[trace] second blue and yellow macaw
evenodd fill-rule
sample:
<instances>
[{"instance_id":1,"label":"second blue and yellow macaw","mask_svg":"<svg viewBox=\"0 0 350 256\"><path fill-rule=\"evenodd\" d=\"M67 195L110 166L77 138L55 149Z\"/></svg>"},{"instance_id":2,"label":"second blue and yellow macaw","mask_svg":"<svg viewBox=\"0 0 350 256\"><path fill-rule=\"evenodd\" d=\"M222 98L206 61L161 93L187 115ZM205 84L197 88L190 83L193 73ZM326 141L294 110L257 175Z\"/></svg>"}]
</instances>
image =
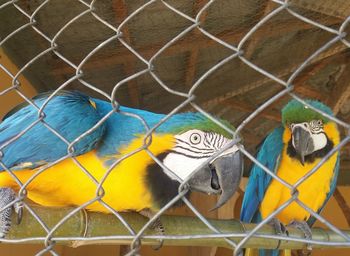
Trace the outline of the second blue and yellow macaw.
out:
<instances>
[{"instance_id":1,"label":"second blue and yellow macaw","mask_svg":"<svg viewBox=\"0 0 350 256\"><path fill-rule=\"evenodd\" d=\"M333 147L339 143L340 137L337 124L296 100L292 100L282 109L282 124L266 137L257 155L257 160L286 182L293 185L313 168ZM257 165L253 165L243 200L241 212L241 221L257 223L266 218L291 198L291 190L263 170ZM320 213L334 191L339 169L339 153L336 152L312 175L297 187L299 193L298 199L315 212ZM284 226L289 224L310 227L315 221L314 217L296 202L293 202L275 216ZM308 104L332 116L333 114L330 108L317 101L307 100ZM260 255L279 255L279 250L260 250ZM252 254L253 250L247 250L246 255Z\"/></svg>"},{"instance_id":2,"label":"second blue and yellow macaw","mask_svg":"<svg viewBox=\"0 0 350 256\"><path fill-rule=\"evenodd\" d=\"M71 157L65 157L68 153L68 145L44 124L48 125L70 143L97 124L102 118L112 111L112 103L90 97L78 92L61 91L48 102L44 109L45 116L42 122L38 121L38 110L30 105L20 105L5 116L0 125L0 145L2 154L0 168L0 209L11 203L20 187L9 170L23 183L28 182L34 175L38 175L27 184L26 189L28 198L41 205L50 207L79 206L96 197L97 185L92 178L78 166ZM232 196L238 185L243 170L241 155L237 146L231 147L209 162L216 152L231 143L230 134L200 113L189 112L174 115L154 131L149 149L170 170L163 170L152 158L146 150L141 150L123 160L112 169L102 186L105 192L102 200L116 211L134 211L141 212L145 210L156 211L177 195L179 184L201 166L200 170L188 181L192 189L204 192L221 194L217 206L221 206ZM143 146L146 130L142 122L131 115L137 115L143 118L150 128L156 125L165 115L120 106L119 111L114 113L93 131L74 144L73 156L98 183L102 180L110 166L124 156ZM9 230L12 206L0 213L0 235L4 236ZM86 206L86 210L109 213L109 210L100 203L96 201ZM33 98L34 103L41 107L51 94L47 93ZM48 169L38 174L44 166ZM30 127L36 120L35 126Z\"/></svg>"}]
</instances>

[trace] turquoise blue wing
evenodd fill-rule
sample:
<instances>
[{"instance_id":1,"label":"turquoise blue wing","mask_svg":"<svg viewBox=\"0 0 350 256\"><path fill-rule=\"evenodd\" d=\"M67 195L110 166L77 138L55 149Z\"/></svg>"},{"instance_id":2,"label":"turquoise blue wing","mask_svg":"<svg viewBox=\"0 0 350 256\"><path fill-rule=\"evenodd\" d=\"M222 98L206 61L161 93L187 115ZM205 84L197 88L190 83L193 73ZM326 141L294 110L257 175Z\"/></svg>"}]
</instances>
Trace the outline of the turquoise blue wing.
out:
<instances>
[{"instance_id":1,"label":"turquoise blue wing","mask_svg":"<svg viewBox=\"0 0 350 256\"><path fill-rule=\"evenodd\" d=\"M338 155L334 170L334 173L331 182L330 190L328 194L327 195L326 199L323 204L321 208L319 209L317 213L320 214L329 200L333 194L335 190L340 167L340 155ZM316 219L315 217L311 216L307 221L307 222L310 227L315 223Z\"/></svg>"},{"instance_id":2,"label":"turquoise blue wing","mask_svg":"<svg viewBox=\"0 0 350 256\"><path fill-rule=\"evenodd\" d=\"M249 222L259 222L261 219L259 211L260 204L264 198L265 192L267 188L271 181L272 177L268 174L261 168L258 165L254 164L250 174L249 179L243 199L240 217L243 222L251 223ZM279 161L280 156L283 148L283 142L282 138L284 129L282 126L278 128L274 129L274 131L267 136L257 154L257 160L262 164L272 171L276 171Z\"/></svg>"},{"instance_id":3,"label":"turquoise blue wing","mask_svg":"<svg viewBox=\"0 0 350 256\"><path fill-rule=\"evenodd\" d=\"M38 123L8 145L6 145L9 141L15 138L33 123L38 120L38 110L31 105L25 104L21 104L6 115L0 124L0 150L2 154L1 162L8 168L12 169L33 168L60 159L67 154L67 144L51 131L41 122ZM92 103L89 97L76 91L61 91L59 94L52 98L44 109L45 116L44 122L54 129L69 142L71 142L96 124L101 118ZM104 132L104 125L102 125L73 146L75 150L74 155L79 155L89 151L99 142ZM40 107L45 101L49 97L50 93L44 93L32 99ZM0 165L0 171L5 169Z\"/></svg>"}]
</instances>

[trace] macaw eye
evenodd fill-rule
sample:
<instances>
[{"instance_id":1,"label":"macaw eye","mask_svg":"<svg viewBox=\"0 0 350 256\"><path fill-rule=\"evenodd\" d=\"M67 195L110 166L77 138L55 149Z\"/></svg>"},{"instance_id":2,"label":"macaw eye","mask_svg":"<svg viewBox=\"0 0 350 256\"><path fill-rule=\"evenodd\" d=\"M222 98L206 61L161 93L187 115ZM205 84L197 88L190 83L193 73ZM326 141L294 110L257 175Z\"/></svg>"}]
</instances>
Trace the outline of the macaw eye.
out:
<instances>
[{"instance_id":1,"label":"macaw eye","mask_svg":"<svg viewBox=\"0 0 350 256\"><path fill-rule=\"evenodd\" d=\"M322 120L317 120L317 124L318 126L322 126L323 124Z\"/></svg>"},{"instance_id":2,"label":"macaw eye","mask_svg":"<svg viewBox=\"0 0 350 256\"><path fill-rule=\"evenodd\" d=\"M292 123L291 122L290 126L291 131L295 125L296 124Z\"/></svg>"},{"instance_id":3,"label":"macaw eye","mask_svg":"<svg viewBox=\"0 0 350 256\"><path fill-rule=\"evenodd\" d=\"M194 133L192 134L191 134L190 138L190 142L193 144L199 144L201 141L201 137L198 133Z\"/></svg>"}]
</instances>

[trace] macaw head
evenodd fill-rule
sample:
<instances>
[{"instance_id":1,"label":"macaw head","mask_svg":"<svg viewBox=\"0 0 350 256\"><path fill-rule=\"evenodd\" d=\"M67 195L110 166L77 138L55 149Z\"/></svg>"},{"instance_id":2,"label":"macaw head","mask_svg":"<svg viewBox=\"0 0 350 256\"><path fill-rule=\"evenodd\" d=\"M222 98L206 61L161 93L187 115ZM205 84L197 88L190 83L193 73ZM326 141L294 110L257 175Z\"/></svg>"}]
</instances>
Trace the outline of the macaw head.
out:
<instances>
[{"instance_id":1,"label":"macaw head","mask_svg":"<svg viewBox=\"0 0 350 256\"><path fill-rule=\"evenodd\" d=\"M339 142L339 135L336 124L324 116L296 100L292 100L282 109L282 120L283 124L290 133L289 138L286 138L288 145L287 151L290 156L298 159L303 166L305 162L313 162L318 157L322 157L328 153L333 147L333 146ZM321 102L313 100L306 100L307 103L325 113L331 116L333 116L332 110Z\"/></svg>"},{"instance_id":2,"label":"macaw head","mask_svg":"<svg viewBox=\"0 0 350 256\"><path fill-rule=\"evenodd\" d=\"M239 185L243 170L243 157L236 144L226 148L232 141L232 135L209 119L198 113L182 113L174 116L162 125L158 131L173 134L174 142L173 147L167 152L162 157L163 164L173 172L177 177L170 173L166 175L181 182L185 180L189 177L188 183L192 190L198 191L210 194L221 194L215 208L222 206L234 193ZM225 149L225 150L218 155L218 151ZM232 128L228 123L225 124ZM194 171L200 168L197 172Z\"/></svg>"}]
</instances>

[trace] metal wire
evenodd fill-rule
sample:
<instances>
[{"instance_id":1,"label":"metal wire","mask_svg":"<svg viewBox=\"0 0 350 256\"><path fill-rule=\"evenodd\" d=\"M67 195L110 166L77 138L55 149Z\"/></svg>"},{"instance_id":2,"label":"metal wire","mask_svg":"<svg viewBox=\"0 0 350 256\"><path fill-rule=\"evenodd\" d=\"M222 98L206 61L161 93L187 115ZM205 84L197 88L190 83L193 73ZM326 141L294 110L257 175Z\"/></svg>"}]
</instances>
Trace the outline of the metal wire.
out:
<instances>
[{"instance_id":1,"label":"metal wire","mask_svg":"<svg viewBox=\"0 0 350 256\"><path fill-rule=\"evenodd\" d=\"M0 10L12 7L16 8L21 16L26 18L27 22L10 33L0 41L0 48L7 41L24 30L31 29L48 42L49 47L35 56L24 65L15 74L1 64L0 68L13 80L6 90L1 91L0 95L4 95L10 91L14 91L38 111L38 119L16 136L0 146L0 166L9 173L21 188L19 192L18 199L0 210L1 211L25 199L27 186L39 175L50 167L66 159L71 159L96 185L95 197L74 209L62 219L54 227L49 228L30 206L23 201L24 206L43 228L47 235L42 237L9 240L0 238L0 242L19 243L33 241L43 241L45 248L35 255L43 255L48 252L52 255L58 255L54 250L56 241L68 241L73 239L79 241L97 241L105 239L132 239L131 251L127 255L138 254L143 238L184 239L223 238L232 247L235 256L239 253L246 242L253 237L262 237L287 241L297 241L309 244L326 244L330 246L350 246L350 237L328 221L310 209L298 199L298 193L297 188L323 165L329 157L350 141L350 133L309 172L295 184L289 184L263 165L251 154L244 148L239 146L239 150L274 179L288 188L291 192L291 198L249 232L237 233L223 233L209 222L185 197L189 189L187 185L188 178L180 185L178 195L151 218L137 234L124 218L103 200L104 191L102 187L112 170L124 160L140 151L144 150L168 173L177 176L156 158L148 148L152 142L152 132L172 116L186 106L191 106L231 134L236 139L226 147L233 146L240 141L236 135L254 118L276 101L287 94L313 109L346 129L350 131L350 124L329 115L311 106L301 98L294 94L294 80L308 65L314 61L330 47L336 43L341 43L346 47L350 47L344 31L350 21L350 16L346 18L338 30L319 23L291 9L289 1L271 0L279 6L266 15L248 31L236 45L226 42L212 34L201 26L201 18L209 8L217 0L211 0L198 10L196 17L192 18L166 1L151 0L139 7L130 14L116 27L104 20L95 10L95 0L89 2L78 0L86 8L63 25L56 34L51 37L37 27L36 15L49 4L50 0L43 1L31 14L21 8L17 0L12 0L0 5ZM196 91L211 74L233 59L237 59L269 79L274 81L284 87L279 92L265 102L241 122L236 131L231 130L194 102ZM243 48L246 43L258 29L282 11L287 11L296 18L315 27L334 35L333 37L296 67L290 76L284 80L252 62L246 57ZM137 149L123 156L111 165L99 183L74 156L74 145L94 131L116 112L133 118L141 123L145 130L144 143ZM193 83L188 93L177 91L169 87L154 71L153 64L160 55L174 44L194 30L196 30L204 36L228 49L231 53L225 58L210 68ZM104 117L93 127L72 141L68 141L57 131L45 122L45 109L47 105L57 93L74 81L78 81L83 85L93 90L111 102L113 110ZM43 167L32 177L23 184L19 180L14 172L7 167L1 160L3 156L2 150L39 123L43 125L67 145L67 155L50 164ZM122 31L124 27L134 17L142 12L147 12L146 8L156 2L160 2L169 10L192 23L166 43L148 59L143 56L127 42ZM119 111L119 104L116 100L116 93L124 84L147 73L158 83L161 88L169 93L183 98L183 102L176 107L157 124L153 127L148 127L146 120L133 113ZM132 54L145 65L144 69L129 76L116 84L110 96L96 86L84 80L84 65L90 58L94 56L109 43L117 40ZM345 239L345 242L324 242L284 236L261 235L256 233L275 216L293 202L297 203L314 217ZM21 92L21 84L18 78L41 57L53 54L69 66L75 70L75 75L68 79L58 87L44 103L39 107ZM79 211L95 202L99 202L120 220L130 234L122 236L117 234L112 236L88 237L57 237L54 232L64 223ZM87 54L79 64L75 64L60 53L58 39L66 29L83 17L90 14L99 23L113 31L114 35L106 39ZM183 200L188 207L213 233L209 234L151 236L143 234L153 221L179 200ZM235 237L241 237L242 241L237 244L229 239ZM225 148L213 156L211 160L226 149Z\"/></svg>"}]
</instances>

